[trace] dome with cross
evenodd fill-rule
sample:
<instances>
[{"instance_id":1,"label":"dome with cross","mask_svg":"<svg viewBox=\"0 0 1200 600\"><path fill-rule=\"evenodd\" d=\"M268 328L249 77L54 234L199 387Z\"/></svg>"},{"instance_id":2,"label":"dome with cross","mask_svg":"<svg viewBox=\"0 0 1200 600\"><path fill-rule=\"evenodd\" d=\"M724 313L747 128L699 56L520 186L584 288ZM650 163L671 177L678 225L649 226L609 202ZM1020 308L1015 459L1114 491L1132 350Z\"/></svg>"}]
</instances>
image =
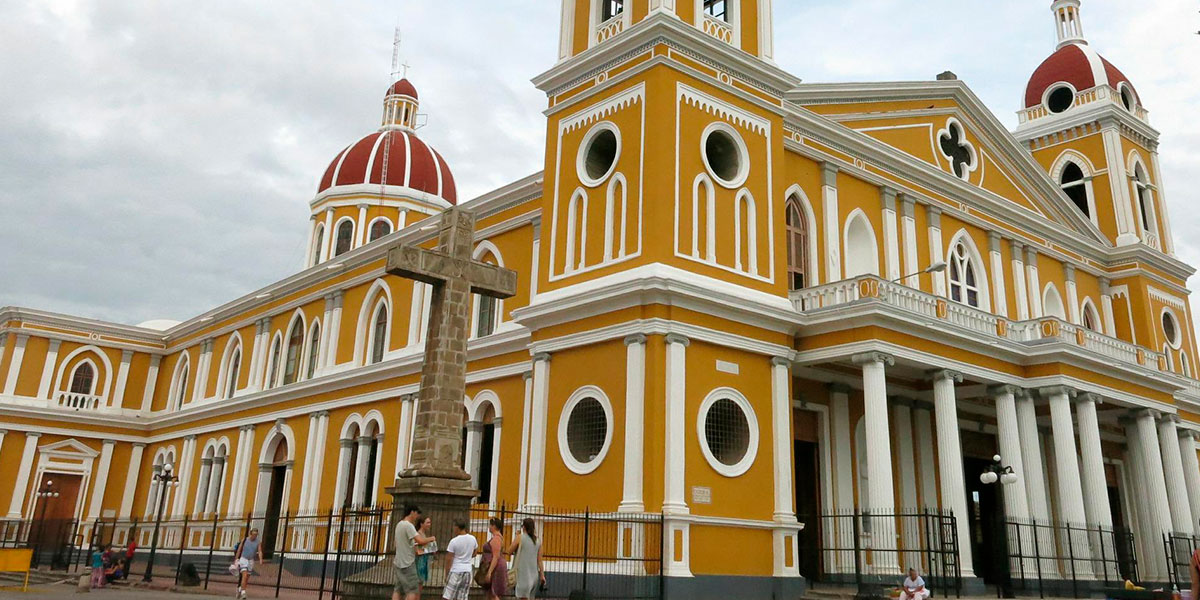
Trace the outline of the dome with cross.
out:
<instances>
[{"instance_id":1,"label":"dome with cross","mask_svg":"<svg viewBox=\"0 0 1200 600\"><path fill-rule=\"evenodd\" d=\"M338 153L326 169L319 183L318 197L346 193L360 193L374 189L385 194L420 198L445 206L454 205L457 201L454 177L445 159L431 146L422 141L416 133L419 102L416 89L408 79L403 78L391 85L385 95L383 120L380 129L361 138Z\"/></svg>"}]
</instances>

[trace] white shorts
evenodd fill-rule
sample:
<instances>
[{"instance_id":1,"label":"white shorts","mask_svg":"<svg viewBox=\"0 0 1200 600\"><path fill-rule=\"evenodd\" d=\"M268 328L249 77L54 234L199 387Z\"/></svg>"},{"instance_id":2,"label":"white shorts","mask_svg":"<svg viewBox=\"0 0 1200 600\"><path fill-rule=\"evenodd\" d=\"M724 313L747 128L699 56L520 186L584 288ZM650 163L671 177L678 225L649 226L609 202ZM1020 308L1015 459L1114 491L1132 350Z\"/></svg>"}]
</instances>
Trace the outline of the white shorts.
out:
<instances>
[{"instance_id":1,"label":"white shorts","mask_svg":"<svg viewBox=\"0 0 1200 600\"><path fill-rule=\"evenodd\" d=\"M252 572L252 564L250 560L245 558L239 558L234 562L238 566L239 572Z\"/></svg>"}]
</instances>

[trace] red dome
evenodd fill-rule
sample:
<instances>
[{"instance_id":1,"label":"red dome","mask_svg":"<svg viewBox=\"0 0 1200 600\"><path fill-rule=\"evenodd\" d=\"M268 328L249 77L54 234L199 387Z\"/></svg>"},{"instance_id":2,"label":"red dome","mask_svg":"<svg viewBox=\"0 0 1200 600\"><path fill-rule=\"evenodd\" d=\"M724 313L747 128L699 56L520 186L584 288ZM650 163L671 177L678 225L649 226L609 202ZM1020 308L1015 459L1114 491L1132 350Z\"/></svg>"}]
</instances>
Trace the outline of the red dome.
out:
<instances>
[{"instance_id":1,"label":"red dome","mask_svg":"<svg viewBox=\"0 0 1200 600\"><path fill-rule=\"evenodd\" d=\"M1097 86L1106 84L1117 90L1122 82L1128 85L1136 98L1136 91L1125 75L1086 44L1070 43L1059 49L1042 63L1035 71L1029 81L1025 95L1025 108L1032 108L1041 105L1046 92L1060 82L1065 82L1074 87L1076 92L1081 92Z\"/></svg>"},{"instance_id":2,"label":"red dome","mask_svg":"<svg viewBox=\"0 0 1200 600\"><path fill-rule=\"evenodd\" d=\"M383 132L377 132L367 135L338 154L330 164L320 182L318 193L340 186L350 186L367 184L382 185L385 152L388 158L386 185L404 187L442 198L452 205L456 203L456 189L453 176L446 162L437 151L423 142L411 131L392 129Z\"/></svg>"},{"instance_id":3,"label":"red dome","mask_svg":"<svg viewBox=\"0 0 1200 600\"><path fill-rule=\"evenodd\" d=\"M401 95L408 96L414 99L418 99L418 95L415 87L408 79L404 78L394 83L389 89L386 95L388 96L395 95Z\"/></svg>"}]
</instances>

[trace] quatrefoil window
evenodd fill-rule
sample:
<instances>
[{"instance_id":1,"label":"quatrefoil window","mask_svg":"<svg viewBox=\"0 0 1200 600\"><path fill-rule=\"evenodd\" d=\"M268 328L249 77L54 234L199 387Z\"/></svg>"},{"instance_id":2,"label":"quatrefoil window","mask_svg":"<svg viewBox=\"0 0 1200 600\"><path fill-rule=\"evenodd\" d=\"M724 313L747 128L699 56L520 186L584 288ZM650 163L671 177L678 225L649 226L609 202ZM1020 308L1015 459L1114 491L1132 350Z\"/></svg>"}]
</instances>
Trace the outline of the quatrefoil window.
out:
<instances>
[{"instance_id":1,"label":"quatrefoil window","mask_svg":"<svg viewBox=\"0 0 1200 600\"><path fill-rule=\"evenodd\" d=\"M977 164L976 153L973 146L967 139L962 125L956 119L949 119L944 129L939 132L938 137L939 145L944 157L950 162L953 173L964 180L975 170Z\"/></svg>"}]
</instances>

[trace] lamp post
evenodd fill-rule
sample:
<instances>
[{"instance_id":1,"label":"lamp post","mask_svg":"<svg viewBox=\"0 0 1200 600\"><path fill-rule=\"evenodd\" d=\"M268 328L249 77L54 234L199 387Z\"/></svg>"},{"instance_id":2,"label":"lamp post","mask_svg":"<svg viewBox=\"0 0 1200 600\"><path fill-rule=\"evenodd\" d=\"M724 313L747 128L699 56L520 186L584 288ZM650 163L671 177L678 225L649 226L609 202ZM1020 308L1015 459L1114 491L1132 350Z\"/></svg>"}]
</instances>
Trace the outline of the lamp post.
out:
<instances>
[{"instance_id":1,"label":"lamp post","mask_svg":"<svg viewBox=\"0 0 1200 600\"><path fill-rule=\"evenodd\" d=\"M902 276L891 281L893 284L907 279L911 277L919 276L925 274L930 274L944 272L947 268L947 264L943 261L936 261L924 269L915 273L911 273L907 275Z\"/></svg>"},{"instance_id":2,"label":"lamp post","mask_svg":"<svg viewBox=\"0 0 1200 600\"><path fill-rule=\"evenodd\" d=\"M156 550L159 537L159 531L163 514L168 489L179 485L178 477L173 475L173 466L169 463L164 463L160 471L152 476L152 482L157 483L158 497L157 501L155 526L147 564L143 578L143 582L151 582Z\"/></svg>"},{"instance_id":3,"label":"lamp post","mask_svg":"<svg viewBox=\"0 0 1200 600\"><path fill-rule=\"evenodd\" d=\"M1003 557L1003 564L999 565L999 571L997 584L997 598L1014 598L1011 582L1011 567L1008 556L1006 530L1004 522L1005 516L1004 494L1002 490L998 490L996 494L996 513L993 518L993 542L995 554L992 560L999 560ZM1019 477L1010 466L1002 464L1002 457L998 454L993 456L993 463L986 468L980 476L980 481L986 485L998 484L999 486L1010 485L1017 482Z\"/></svg>"},{"instance_id":4,"label":"lamp post","mask_svg":"<svg viewBox=\"0 0 1200 600\"><path fill-rule=\"evenodd\" d=\"M40 507L38 520L39 524L38 533L35 539L35 556L40 555L41 547L45 533L46 522L45 517L50 501L59 497L59 493L54 489L52 480L46 479L35 495L38 499Z\"/></svg>"}]
</instances>

